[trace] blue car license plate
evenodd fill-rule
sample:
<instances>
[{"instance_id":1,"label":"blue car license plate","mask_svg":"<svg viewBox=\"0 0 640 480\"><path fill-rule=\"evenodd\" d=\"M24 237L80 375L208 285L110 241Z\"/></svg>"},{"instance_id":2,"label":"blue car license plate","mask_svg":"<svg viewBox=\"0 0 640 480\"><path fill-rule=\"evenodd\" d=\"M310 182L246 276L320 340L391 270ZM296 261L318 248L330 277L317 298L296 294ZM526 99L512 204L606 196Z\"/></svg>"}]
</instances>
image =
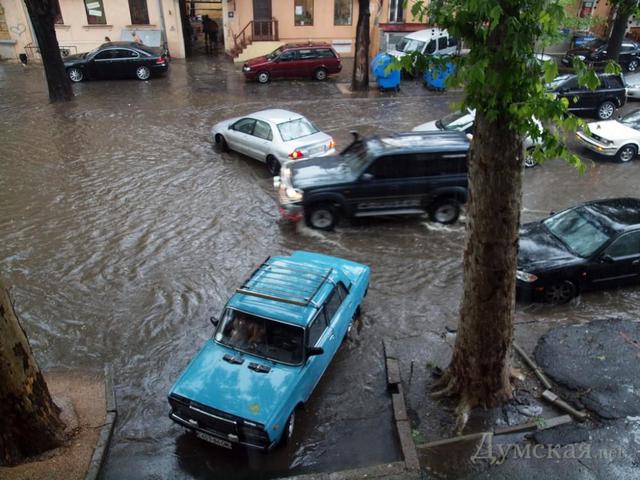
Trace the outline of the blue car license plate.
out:
<instances>
[{"instance_id":1,"label":"blue car license plate","mask_svg":"<svg viewBox=\"0 0 640 480\"><path fill-rule=\"evenodd\" d=\"M233 448L232 447L232 443L228 441L223 440L208 434L196 430L196 436L201 439L213 444L229 449Z\"/></svg>"}]
</instances>

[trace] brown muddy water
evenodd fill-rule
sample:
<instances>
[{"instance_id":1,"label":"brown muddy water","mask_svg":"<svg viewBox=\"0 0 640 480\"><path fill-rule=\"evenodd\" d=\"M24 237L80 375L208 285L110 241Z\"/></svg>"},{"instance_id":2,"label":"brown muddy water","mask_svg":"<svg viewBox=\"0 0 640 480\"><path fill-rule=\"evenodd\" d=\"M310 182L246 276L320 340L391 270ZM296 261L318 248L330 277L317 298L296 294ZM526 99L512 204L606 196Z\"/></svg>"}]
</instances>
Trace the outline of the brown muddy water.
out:
<instances>
[{"instance_id":1,"label":"brown muddy water","mask_svg":"<svg viewBox=\"0 0 640 480\"><path fill-rule=\"evenodd\" d=\"M271 180L262 164L234 153L214 152L208 130L216 121L266 108L281 107L305 114L345 147L351 129L365 133L402 131L447 113L456 93L431 94L417 84L407 84L399 94L348 97L339 93L335 82L275 82L266 86L246 83L230 63L174 62L168 76L150 81L88 82L73 86L77 97L67 105L48 105L42 69L0 63L0 275L8 284L41 366L100 368L108 362L114 370L119 411L118 421L103 473L103 479L216 478L264 478L315 471L330 471L398 460L399 455L385 383L381 341L383 337L401 338L455 324L462 281L461 266L464 225L446 227L430 224L423 218L381 220L341 224L334 233L322 233L279 223ZM199 441L168 420L167 391L212 330L207 318L218 313L233 290L269 255L289 253L297 248L341 256L371 265L373 274L362 327L339 352L297 424L292 445L268 455L238 450L231 453ZM639 194L640 162L624 165L589 159L589 172L582 177L558 160L526 172L523 219L532 220L581 200ZM554 323L586 321L596 317L633 315L640 304L638 288L590 294L564 307L519 306L518 321L532 332L544 331Z\"/></svg>"}]
</instances>

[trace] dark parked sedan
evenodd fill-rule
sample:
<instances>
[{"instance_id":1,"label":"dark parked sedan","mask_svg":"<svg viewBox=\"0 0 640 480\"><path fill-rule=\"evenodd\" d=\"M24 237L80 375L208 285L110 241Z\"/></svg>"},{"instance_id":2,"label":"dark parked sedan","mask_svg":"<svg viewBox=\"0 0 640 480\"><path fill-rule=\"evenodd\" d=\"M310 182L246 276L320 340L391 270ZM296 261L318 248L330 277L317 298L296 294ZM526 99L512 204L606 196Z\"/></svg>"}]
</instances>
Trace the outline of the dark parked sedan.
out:
<instances>
[{"instance_id":1,"label":"dark parked sedan","mask_svg":"<svg viewBox=\"0 0 640 480\"><path fill-rule=\"evenodd\" d=\"M65 68L71 81L78 82L87 79L138 78L140 80L147 80L154 74L161 74L167 71L169 62L166 49L147 46L132 42L107 42L90 52L67 56L63 58Z\"/></svg>"},{"instance_id":2,"label":"dark parked sedan","mask_svg":"<svg viewBox=\"0 0 640 480\"><path fill-rule=\"evenodd\" d=\"M565 66L572 67L574 58L578 58L582 60L588 65L598 68L603 68L608 61L607 56L607 40L595 39L579 47L568 50L560 62ZM640 66L640 44L626 39L622 44L619 56L618 63L629 72L636 72Z\"/></svg>"},{"instance_id":3,"label":"dark parked sedan","mask_svg":"<svg viewBox=\"0 0 640 480\"><path fill-rule=\"evenodd\" d=\"M552 215L543 221L526 224L521 228L517 269L517 290L520 298L546 301L550 303L565 303L582 291L625 285L640 281L640 199L630 198L622 198L588 202Z\"/></svg>"}]
</instances>

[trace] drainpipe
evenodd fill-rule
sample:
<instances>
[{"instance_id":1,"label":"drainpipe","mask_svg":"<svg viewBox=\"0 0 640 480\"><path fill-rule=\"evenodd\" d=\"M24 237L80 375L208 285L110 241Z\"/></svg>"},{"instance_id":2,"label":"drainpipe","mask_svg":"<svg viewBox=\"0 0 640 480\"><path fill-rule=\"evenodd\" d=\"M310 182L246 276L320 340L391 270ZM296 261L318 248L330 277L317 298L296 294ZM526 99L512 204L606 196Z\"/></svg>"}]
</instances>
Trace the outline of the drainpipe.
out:
<instances>
[{"instance_id":1,"label":"drainpipe","mask_svg":"<svg viewBox=\"0 0 640 480\"><path fill-rule=\"evenodd\" d=\"M166 27L164 14L163 9L163 0L158 0L158 3L160 19L162 29L161 38L163 43L163 47L164 47L168 50L168 45L166 33Z\"/></svg>"}]
</instances>

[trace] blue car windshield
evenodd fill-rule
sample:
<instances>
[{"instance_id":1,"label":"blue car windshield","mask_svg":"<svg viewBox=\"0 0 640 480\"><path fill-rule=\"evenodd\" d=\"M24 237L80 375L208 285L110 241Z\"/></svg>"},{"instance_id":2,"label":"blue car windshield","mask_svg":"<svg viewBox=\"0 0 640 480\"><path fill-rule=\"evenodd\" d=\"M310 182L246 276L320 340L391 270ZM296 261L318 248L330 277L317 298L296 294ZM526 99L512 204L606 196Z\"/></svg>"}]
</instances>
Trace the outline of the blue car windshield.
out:
<instances>
[{"instance_id":1,"label":"blue car windshield","mask_svg":"<svg viewBox=\"0 0 640 480\"><path fill-rule=\"evenodd\" d=\"M571 251L581 257L587 257L593 254L607 242L610 240L611 236L604 226L597 222L582 206L574 209L566 210L544 220L543 223L552 234L557 238Z\"/></svg>"},{"instance_id":2,"label":"blue car windshield","mask_svg":"<svg viewBox=\"0 0 640 480\"><path fill-rule=\"evenodd\" d=\"M304 332L302 328L296 326L270 320L233 309L227 307L213 337L219 343L241 351L287 364L301 364L303 356L303 346Z\"/></svg>"}]
</instances>

